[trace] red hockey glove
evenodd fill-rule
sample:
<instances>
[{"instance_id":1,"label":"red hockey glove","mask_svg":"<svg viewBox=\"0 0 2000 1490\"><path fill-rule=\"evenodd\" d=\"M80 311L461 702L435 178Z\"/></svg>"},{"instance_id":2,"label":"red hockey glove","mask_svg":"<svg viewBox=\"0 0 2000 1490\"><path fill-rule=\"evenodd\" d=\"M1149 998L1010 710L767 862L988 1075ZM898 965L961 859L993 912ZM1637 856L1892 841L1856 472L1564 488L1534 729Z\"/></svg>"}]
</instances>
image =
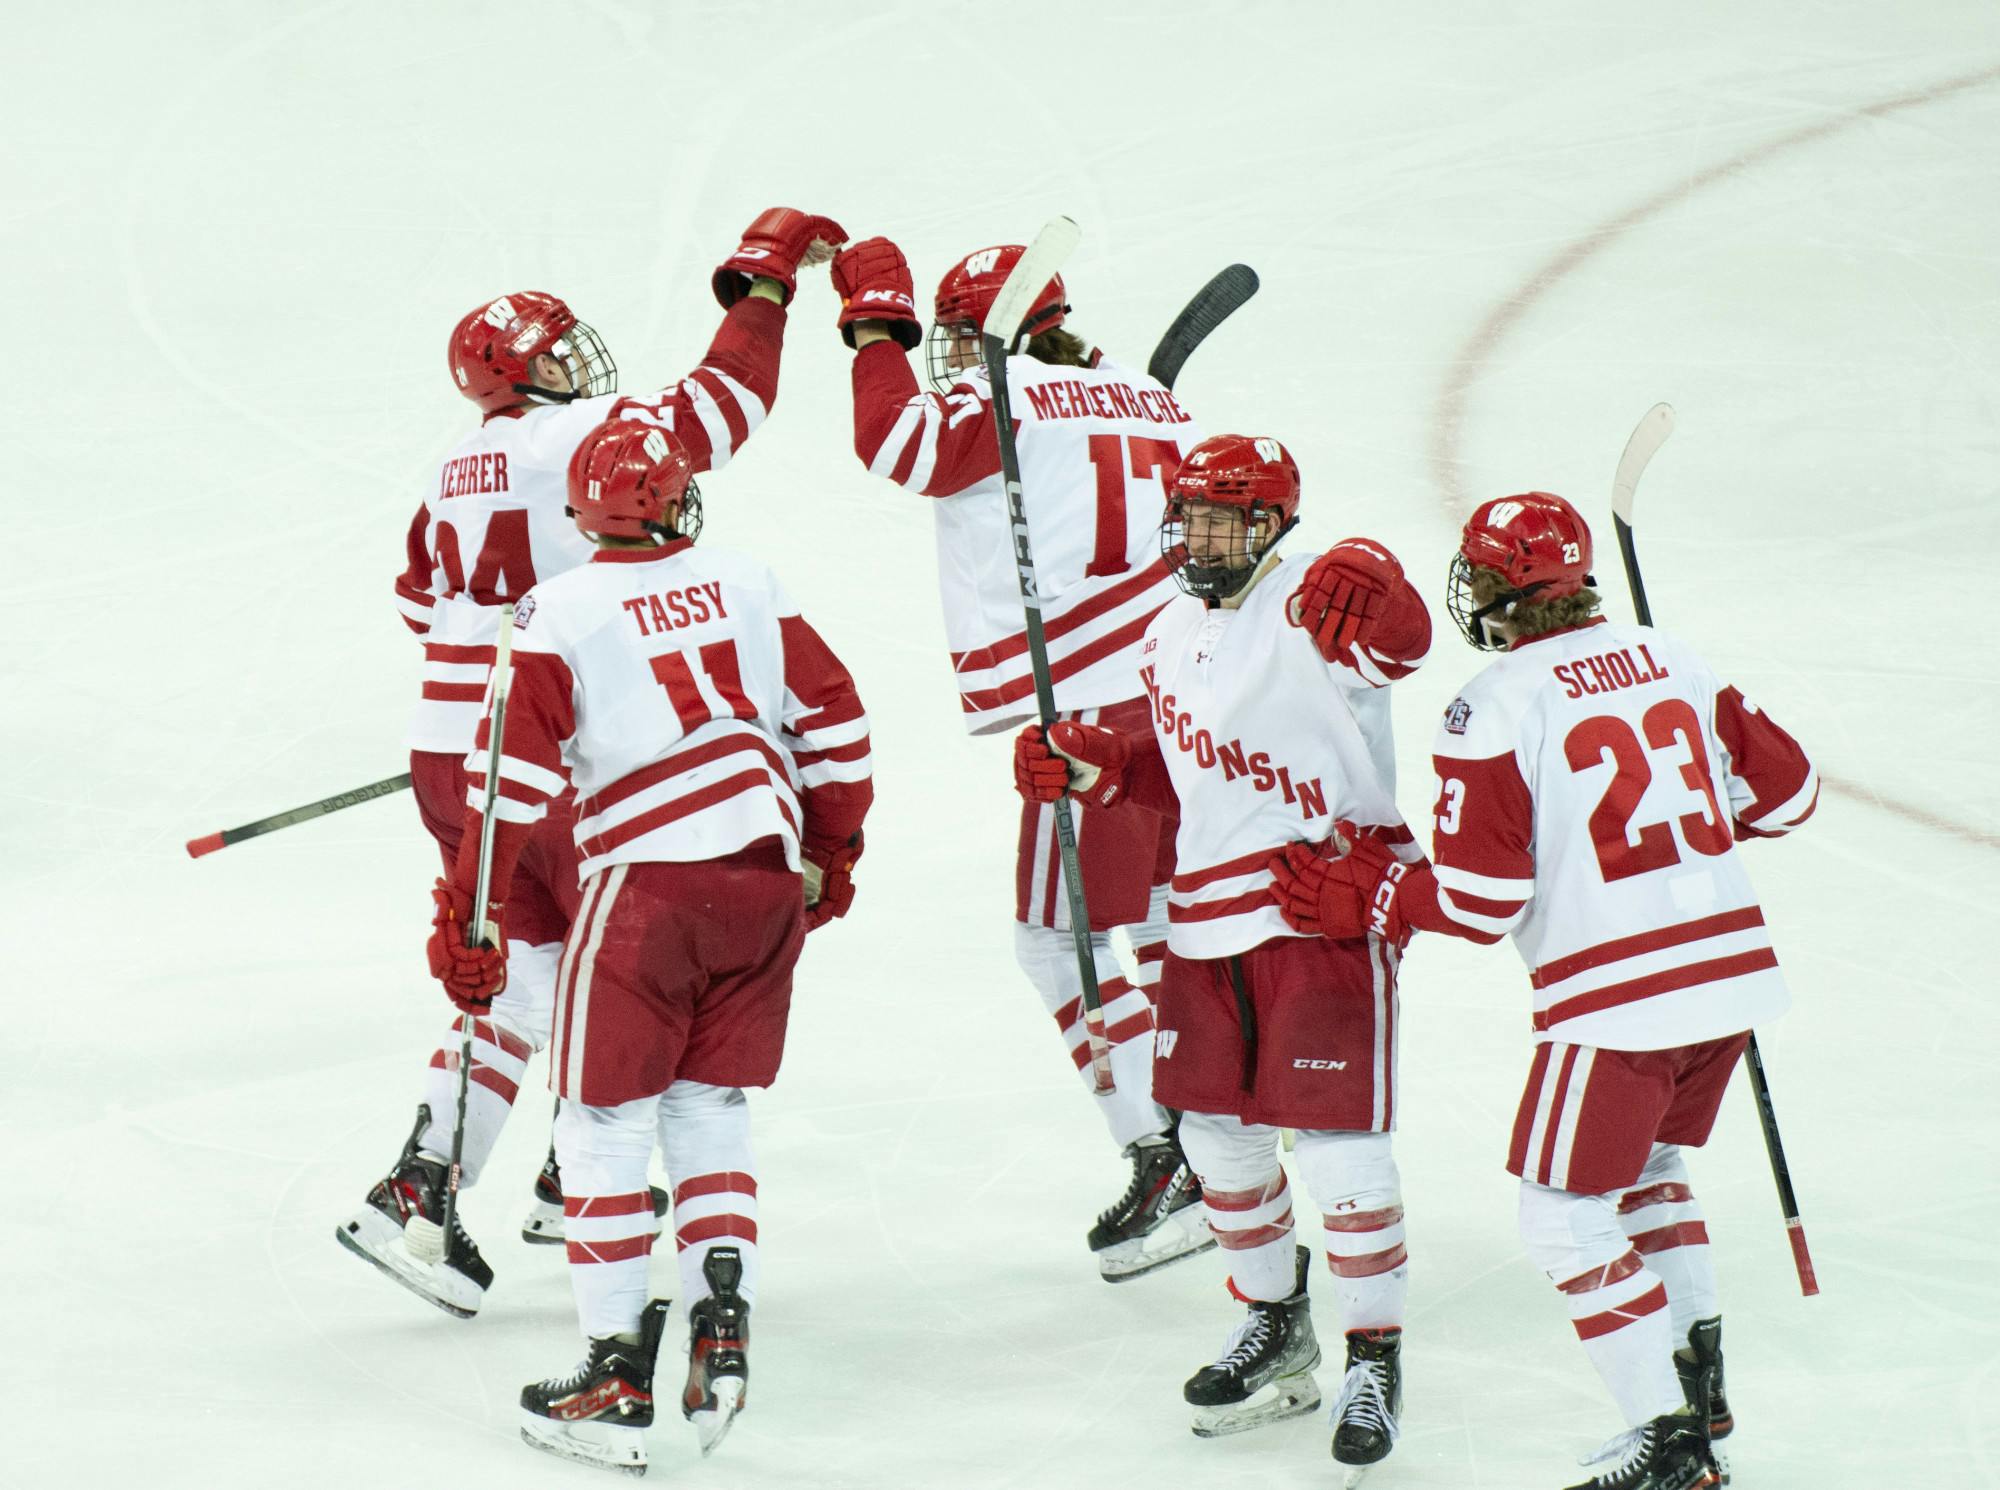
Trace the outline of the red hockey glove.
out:
<instances>
[{"instance_id":1,"label":"red hockey glove","mask_svg":"<svg viewBox=\"0 0 2000 1490\"><path fill-rule=\"evenodd\" d=\"M1352 647L1365 641L1388 607L1389 596L1405 581L1401 565L1391 554L1367 539L1345 539L1312 562L1287 607L1288 620L1310 632L1319 651L1329 661L1347 662Z\"/></svg>"},{"instance_id":2,"label":"red hockey glove","mask_svg":"<svg viewBox=\"0 0 2000 1490\"><path fill-rule=\"evenodd\" d=\"M1428 863L1405 864L1377 839L1360 833L1353 823L1336 822L1332 842L1317 845L1294 843L1270 863L1280 914L1292 928L1308 935L1345 938L1372 934L1403 947L1416 927L1406 918L1399 898L1406 883L1434 884Z\"/></svg>"},{"instance_id":3,"label":"red hockey glove","mask_svg":"<svg viewBox=\"0 0 2000 1490\"><path fill-rule=\"evenodd\" d=\"M435 910L427 952L430 973L443 984L449 1000L467 1014L483 1012L507 984L507 955L504 933L497 938L497 945L469 948L464 944L471 911L471 895L447 880L439 878L432 892ZM503 910L498 902L489 902L488 919L498 925Z\"/></svg>"},{"instance_id":4,"label":"red hockey glove","mask_svg":"<svg viewBox=\"0 0 2000 1490\"><path fill-rule=\"evenodd\" d=\"M1337 823L1332 841L1320 844L1292 843L1268 864L1274 877L1273 892L1281 915L1288 925L1302 934L1346 939L1362 935L1366 924L1366 894L1355 881L1350 846L1356 843L1352 823Z\"/></svg>"},{"instance_id":5,"label":"red hockey glove","mask_svg":"<svg viewBox=\"0 0 2000 1490\"><path fill-rule=\"evenodd\" d=\"M768 208L745 230L741 244L714 272L712 284L717 299L726 309L747 294L752 277L768 277L782 285L787 304L795 289L797 267L825 262L834 248L846 240L846 231L830 218L806 214L789 208Z\"/></svg>"},{"instance_id":6,"label":"red hockey glove","mask_svg":"<svg viewBox=\"0 0 2000 1490\"><path fill-rule=\"evenodd\" d=\"M900 248L887 238L876 237L851 245L834 257L830 273L833 286L843 305L838 324L843 341L850 347L855 346L854 323L867 320L883 322L889 335L907 352L923 340L923 329L915 310L911 271Z\"/></svg>"},{"instance_id":7,"label":"red hockey glove","mask_svg":"<svg viewBox=\"0 0 2000 1490\"><path fill-rule=\"evenodd\" d=\"M1016 739L1015 762L1016 789L1023 797L1033 801L1052 802L1067 794L1100 808L1110 808L1125 795L1123 774L1132 757L1132 743L1120 732L1099 726L1059 721L1052 726L1046 740L1040 725L1027 726Z\"/></svg>"},{"instance_id":8,"label":"red hockey glove","mask_svg":"<svg viewBox=\"0 0 2000 1490\"><path fill-rule=\"evenodd\" d=\"M847 913L854 896L852 872L865 846L863 832L857 828L849 839L801 846L806 895L806 930L810 932Z\"/></svg>"}]
</instances>

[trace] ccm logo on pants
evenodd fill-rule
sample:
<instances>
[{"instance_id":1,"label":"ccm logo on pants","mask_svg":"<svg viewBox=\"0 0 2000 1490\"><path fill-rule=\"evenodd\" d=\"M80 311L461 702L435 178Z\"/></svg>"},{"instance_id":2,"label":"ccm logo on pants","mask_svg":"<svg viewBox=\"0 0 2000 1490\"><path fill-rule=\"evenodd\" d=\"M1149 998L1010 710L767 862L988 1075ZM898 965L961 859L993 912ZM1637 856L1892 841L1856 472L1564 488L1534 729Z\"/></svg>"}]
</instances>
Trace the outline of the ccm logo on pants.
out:
<instances>
[{"instance_id":1,"label":"ccm logo on pants","mask_svg":"<svg viewBox=\"0 0 2000 1490\"><path fill-rule=\"evenodd\" d=\"M1348 1062L1322 1059L1297 1058L1291 1063L1294 1070L1320 1070L1341 1071L1346 1069Z\"/></svg>"}]
</instances>

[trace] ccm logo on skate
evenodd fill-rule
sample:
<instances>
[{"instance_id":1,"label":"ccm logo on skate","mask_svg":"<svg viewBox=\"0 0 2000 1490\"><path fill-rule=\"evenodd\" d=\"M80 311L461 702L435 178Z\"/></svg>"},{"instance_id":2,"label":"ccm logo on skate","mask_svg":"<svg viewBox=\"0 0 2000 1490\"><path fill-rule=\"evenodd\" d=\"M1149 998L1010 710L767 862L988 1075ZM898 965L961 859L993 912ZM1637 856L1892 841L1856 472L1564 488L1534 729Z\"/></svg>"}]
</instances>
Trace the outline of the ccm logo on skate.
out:
<instances>
[{"instance_id":1,"label":"ccm logo on skate","mask_svg":"<svg viewBox=\"0 0 2000 1490\"><path fill-rule=\"evenodd\" d=\"M1320 1059L1296 1058L1292 1064L1294 1070L1322 1070L1341 1071L1346 1069L1349 1062Z\"/></svg>"}]
</instances>

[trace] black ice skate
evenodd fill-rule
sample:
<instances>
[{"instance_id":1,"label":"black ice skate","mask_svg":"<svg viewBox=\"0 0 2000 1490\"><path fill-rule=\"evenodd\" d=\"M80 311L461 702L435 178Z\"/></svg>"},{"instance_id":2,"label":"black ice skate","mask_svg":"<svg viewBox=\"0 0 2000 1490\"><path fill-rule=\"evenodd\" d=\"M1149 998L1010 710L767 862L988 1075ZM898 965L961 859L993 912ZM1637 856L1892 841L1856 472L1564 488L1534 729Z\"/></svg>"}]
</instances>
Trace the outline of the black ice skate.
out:
<instances>
[{"instance_id":1,"label":"black ice skate","mask_svg":"<svg viewBox=\"0 0 2000 1490\"><path fill-rule=\"evenodd\" d=\"M1208 1225L1200 1189L1172 1132L1139 1140L1124 1151L1132 1164L1132 1175L1124 1195L1100 1215L1088 1235L1088 1246L1098 1257L1101 1276L1112 1283L1127 1281L1212 1248L1216 1240Z\"/></svg>"},{"instance_id":2,"label":"black ice skate","mask_svg":"<svg viewBox=\"0 0 2000 1490\"><path fill-rule=\"evenodd\" d=\"M1733 1432L1733 1418L1723 1392L1723 1366L1720 1342L1720 1317L1696 1321L1690 1328L1688 1346L1675 1353L1674 1362L1689 1409L1699 1419L1706 1418L1710 1443L1722 1484L1729 1485L1731 1477L1728 1463L1715 1444Z\"/></svg>"},{"instance_id":3,"label":"black ice skate","mask_svg":"<svg viewBox=\"0 0 2000 1490\"><path fill-rule=\"evenodd\" d=\"M1698 1418L1686 1412L1661 1416L1610 1441L1588 1464L1605 1464L1595 1477L1572 1486L1567 1490L1710 1490L1723 1484Z\"/></svg>"},{"instance_id":4,"label":"black ice skate","mask_svg":"<svg viewBox=\"0 0 2000 1490\"><path fill-rule=\"evenodd\" d=\"M1332 1455L1337 1463L1348 1467L1346 1490L1355 1490L1367 1468L1386 1458L1398 1437L1402 1397L1400 1362L1401 1329L1395 1328L1350 1331L1347 1335L1347 1366L1341 1389L1332 1412Z\"/></svg>"},{"instance_id":5,"label":"black ice skate","mask_svg":"<svg viewBox=\"0 0 2000 1490\"><path fill-rule=\"evenodd\" d=\"M559 1165L552 1144L542 1168L535 1182L531 1209L522 1226L522 1240L535 1245L559 1245L565 1243L564 1204ZM670 1204L669 1193L656 1185L650 1188L655 1220L655 1236L661 1233Z\"/></svg>"},{"instance_id":6,"label":"black ice skate","mask_svg":"<svg viewBox=\"0 0 2000 1490\"><path fill-rule=\"evenodd\" d=\"M748 1304L737 1291L742 1279L742 1257L737 1247L715 1247L704 1257L702 1270L711 1294L689 1306L690 1341L688 1377L682 1400L683 1413L696 1429L704 1457L712 1453L726 1435L736 1413L743 1409L747 1395Z\"/></svg>"},{"instance_id":7,"label":"black ice skate","mask_svg":"<svg viewBox=\"0 0 2000 1490\"><path fill-rule=\"evenodd\" d=\"M640 1320L640 1338L636 1344L615 1338L592 1339L588 1357L570 1373L523 1387L520 1397L520 1437L532 1447L586 1465L634 1475L645 1475L647 1464L644 1430L652 1425L654 1410L652 1384L656 1359L668 1309L667 1299L650 1300Z\"/></svg>"},{"instance_id":8,"label":"black ice skate","mask_svg":"<svg viewBox=\"0 0 2000 1490\"><path fill-rule=\"evenodd\" d=\"M418 1150L418 1140L431 1121L428 1105L421 1105L412 1131L392 1171L369 1191L364 1208L336 1227L336 1238L341 1244L416 1294L458 1318L474 1316L494 1276L462 1224L462 1214L456 1215L448 1242L442 1232L446 1163Z\"/></svg>"},{"instance_id":9,"label":"black ice skate","mask_svg":"<svg viewBox=\"0 0 2000 1490\"><path fill-rule=\"evenodd\" d=\"M1276 1302L1250 1301L1246 1319L1234 1332L1222 1356L1187 1380L1183 1397L1196 1408L1192 1428L1196 1436L1216 1438L1315 1411L1323 1398L1311 1373L1322 1356L1312 1326L1306 1287L1311 1255L1305 1247L1296 1248L1296 1286L1291 1298Z\"/></svg>"}]
</instances>

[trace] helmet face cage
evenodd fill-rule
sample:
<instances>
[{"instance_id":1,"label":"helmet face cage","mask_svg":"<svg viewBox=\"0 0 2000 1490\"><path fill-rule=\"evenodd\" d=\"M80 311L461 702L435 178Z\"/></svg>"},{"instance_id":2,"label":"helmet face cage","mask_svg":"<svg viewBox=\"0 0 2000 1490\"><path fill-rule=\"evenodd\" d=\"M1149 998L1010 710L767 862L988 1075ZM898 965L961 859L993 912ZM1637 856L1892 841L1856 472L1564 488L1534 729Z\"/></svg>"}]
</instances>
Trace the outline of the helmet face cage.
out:
<instances>
[{"instance_id":1,"label":"helmet face cage","mask_svg":"<svg viewBox=\"0 0 2000 1490\"><path fill-rule=\"evenodd\" d=\"M575 321L564 333L549 344L546 353L562 363L570 379L572 399L590 398L617 391L617 369L608 349L593 328L586 323ZM520 390L542 397L549 397L551 391L525 386Z\"/></svg>"},{"instance_id":2,"label":"helmet face cage","mask_svg":"<svg viewBox=\"0 0 2000 1490\"><path fill-rule=\"evenodd\" d=\"M1241 591L1255 574L1263 561L1291 529L1297 519L1284 519L1282 510L1256 501L1246 506L1227 503L1203 503L1208 506L1232 510L1240 513L1245 535L1243 563L1197 564L1191 559L1186 541L1186 516L1183 498L1171 497L1167 503L1160 531L1160 549L1181 591L1209 602L1227 600ZM1268 540L1258 545L1253 536L1266 516L1279 515L1281 524Z\"/></svg>"},{"instance_id":3,"label":"helmet face cage","mask_svg":"<svg viewBox=\"0 0 2000 1490\"><path fill-rule=\"evenodd\" d=\"M971 321L953 322L938 321L933 324L926 338L926 374L931 387L939 393L947 392L981 362L979 331Z\"/></svg>"},{"instance_id":4,"label":"helmet face cage","mask_svg":"<svg viewBox=\"0 0 2000 1490\"><path fill-rule=\"evenodd\" d=\"M1504 643L1488 631L1484 621L1494 609L1508 605L1514 597L1507 594L1485 607L1475 607L1473 593L1473 567L1461 550L1454 553L1448 570L1446 607L1458 629L1470 645L1479 650L1502 650Z\"/></svg>"}]
</instances>

